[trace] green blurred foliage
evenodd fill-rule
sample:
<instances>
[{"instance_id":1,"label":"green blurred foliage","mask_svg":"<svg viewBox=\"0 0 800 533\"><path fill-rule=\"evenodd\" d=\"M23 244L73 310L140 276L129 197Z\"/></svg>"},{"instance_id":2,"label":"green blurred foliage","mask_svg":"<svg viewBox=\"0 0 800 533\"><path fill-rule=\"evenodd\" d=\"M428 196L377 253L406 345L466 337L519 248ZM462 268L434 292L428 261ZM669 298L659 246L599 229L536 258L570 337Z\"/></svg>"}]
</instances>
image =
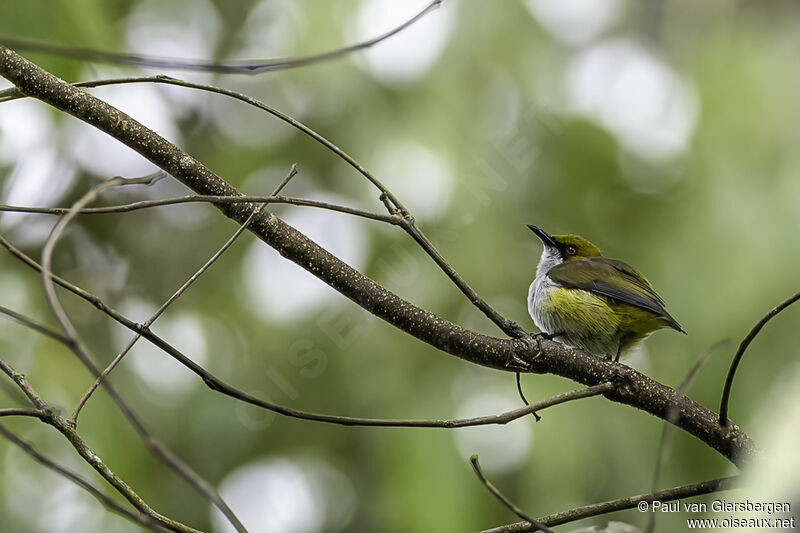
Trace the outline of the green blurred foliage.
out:
<instances>
[{"instance_id":1,"label":"green blurred foliage","mask_svg":"<svg viewBox=\"0 0 800 533\"><path fill-rule=\"evenodd\" d=\"M800 9L792 2L622 3L616 21L600 35L580 45L564 44L518 3L451 0L429 18L449 16L452 23L441 55L418 78L391 84L373 75L360 56L255 77L207 76L212 84L243 91L303 120L385 180L412 209L433 205L419 223L465 280L504 315L533 330L524 299L541 249L524 224L585 235L610 256L628 261L646 274L690 335L658 332L629 363L661 382L676 386L697 359L723 337L732 341L703 368L688 391L692 398L716 411L725 374L736 344L766 311L797 290L800 160L797 156L800 82L792 67L800 41ZM161 320L190 316L201 328L205 367L243 390L296 408L366 417L443 418L461 416L464 401L488 391L515 402L514 375L469 366L391 328L338 295L302 312L298 319L280 318L286 300L260 302L271 314L255 313L242 267L256 241L246 234ZM112 380L154 434L215 485L241 466L267 459L322 460L341 474L356 496L353 514L344 525L326 525L309 531L470 531L514 520L476 481L454 431L352 428L298 421L240 406L187 377L172 395L154 392L127 360L114 372ZM661 421L598 398L544 411L542 421L519 420L532 444L518 462L486 473L519 505L535 516L650 490ZM236 230L210 206L192 204L126 214L78 218L57 250L55 270L124 310L136 301L158 306ZM246 193L267 194L296 161L300 172L285 192L292 195L335 194L349 205L381 211L376 191L353 169L315 142L268 115L215 95L202 95L201 102L177 118L181 146ZM664 158L649 158L633 150L595 116L570 112L567 69L585 50L616 38L632 42L672 71L694 96L697 111L684 148ZM160 512L204 530L212 529L208 503L151 455L103 391L91 399L77 426L96 452ZM359 219L364 273L417 304L467 327L499 335L401 230ZM63 2L0 3L0 34L110 50L124 50L130 14L143 6L128 0ZM14 324L1 323L1 351L50 402L70 411L92 379L67 350ZM735 382L730 417L747 431L770 385L797 356L797 309L790 309L767 327L750 348ZM307 54L353 42L357 2L273 2L273 11L291 10L288 45L261 53L265 57ZM6 442L0 442L0 497L5 531L36 531L43 502L29 497L16 483L45 487L58 481ZM667 487L725 475L734 470L725 459L690 436L674 430L660 486ZM43 297L39 277L6 254L1 254L3 304L55 325ZM62 302L100 362L109 362L127 339L101 314L69 294ZM424 148L445 164L446 179L428 182L424 165L416 175L392 179L381 154L404 143ZM256 2L216 0L219 30L211 49L219 60L238 50L245 18ZM68 81L133 74L140 71L36 54L25 55ZM33 420L3 420L42 450L92 477L59 436ZM577 386L555 376L524 376L528 398L542 398ZM103 514L88 496L77 496L92 513L85 531L131 531L123 520ZM73 158L67 126L75 120L50 111L61 158ZM68 205L104 176L81 170L58 205ZM101 204L142 200L141 189L110 192ZM632 511L583 522L602 526L611 517L642 525L646 517ZM179 187L160 183L150 196L187 194ZM663 531L682 527L684 515L659 518ZM121 283L100 283L112 265L121 269ZM13 405L14 395L3 386L0 406ZM157 94L181 95L187 89L157 88ZM25 248L35 258L41 255L41 240ZM187 0L179 5L188 17L198 4ZM194 344L177 334L168 339L180 347ZM496 438L495 455L504 456L507 442ZM211 114L230 117L225 133ZM15 163L5 158L1 172L8 178ZM226 132L239 129L251 137L245 142ZM303 211L275 206L278 215Z\"/></svg>"}]
</instances>

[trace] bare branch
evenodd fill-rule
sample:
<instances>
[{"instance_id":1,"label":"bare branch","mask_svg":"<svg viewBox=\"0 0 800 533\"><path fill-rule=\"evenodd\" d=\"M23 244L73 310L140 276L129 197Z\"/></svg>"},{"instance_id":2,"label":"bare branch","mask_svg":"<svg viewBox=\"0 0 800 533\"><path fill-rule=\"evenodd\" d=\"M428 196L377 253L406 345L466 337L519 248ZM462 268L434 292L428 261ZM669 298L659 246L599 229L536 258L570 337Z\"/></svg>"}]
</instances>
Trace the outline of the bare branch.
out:
<instances>
[{"instance_id":1,"label":"bare branch","mask_svg":"<svg viewBox=\"0 0 800 533\"><path fill-rule=\"evenodd\" d=\"M19 388L36 408L37 417L43 417L44 413L47 409L47 405L30 385L27 381L22 373L17 372L9 365L5 361L0 359L0 368Z\"/></svg>"},{"instance_id":2,"label":"bare branch","mask_svg":"<svg viewBox=\"0 0 800 533\"><path fill-rule=\"evenodd\" d=\"M420 246L434 261L460 290L466 295L470 302L480 310L505 333L509 336L519 338L525 337L529 334L515 322L505 318L501 315L476 293L453 268L438 251L433 244L416 225L413 217L406 216L402 219L401 226Z\"/></svg>"},{"instance_id":3,"label":"bare branch","mask_svg":"<svg viewBox=\"0 0 800 533\"><path fill-rule=\"evenodd\" d=\"M40 453L31 445L5 427L0 424L0 433L8 440L14 444L40 464L52 470L68 479L85 490L99 501L106 509L119 515L140 526L157 532L162 531L150 517L144 514L134 513L121 505L94 486L89 480L77 473L53 461Z\"/></svg>"},{"instance_id":4,"label":"bare branch","mask_svg":"<svg viewBox=\"0 0 800 533\"><path fill-rule=\"evenodd\" d=\"M164 311L182 295L188 288L195 281L230 247L249 225L256 214L260 212L268 204L263 204L259 209L254 211L248 218L221 247L212 256L200 269L196 272L143 324L143 328L148 328L162 315ZM104 379L110 373L141 337L138 332L126 346L103 371L89 389L84 394L76 406L70 419L76 426L78 416L83 406L92 394ZM278 194L298 172L294 163L289 172L272 194Z\"/></svg>"},{"instance_id":5,"label":"bare branch","mask_svg":"<svg viewBox=\"0 0 800 533\"><path fill-rule=\"evenodd\" d=\"M258 74L314 64L341 57L373 46L401 32L437 8L443 0L434 0L421 11L399 26L378 36L356 44L317 54L292 58L274 59L243 60L224 63L202 60L191 60L135 54L109 52L101 50L47 43L16 37L0 37L2 44L16 49L68 57L96 62L142 66L144 67L203 71L230 74Z\"/></svg>"},{"instance_id":6,"label":"bare branch","mask_svg":"<svg viewBox=\"0 0 800 533\"><path fill-rule=\"evenodd\" d=\"M202 378L205 384L211 389L249 404L269 410L285 416L307 420L353 426L398 427L442 428L450 429L464 427L507 423L539 410L570 401L610 393L617 387L612 381L559 394L502 414L460 419L422 420L363 418L321 414L294 409L258 399L232 387L195 363L188 357L155 334L148 328L134 322L104 304L97 296L93 295L55 275L53 281L94 305L122 325L144 337ZM42 268L29 257L11 245L1 234L0 243L12 252L11 253L39 272ZM62 342L69 345L69 339L63 338Z\"/></svg>"},{"instance_id":7,"label":"bare branch","mask_svg":"<svg viewBox=\"0 0 800 533\"><path fill-rule=\"evenodd\" d=\"M12 398L12 403L20 405L26 405L30 403L30 401L19 389L15 384L9 382L8 380L2 379L0 382L0 386L6 394L8 396Z\"/></svg>"},{"instance_id":8,"label":"bare branch","mask_svg":"<svg viewBox=\"0 0 800 533\"><path fill-rule=\"evenodd\" d=\"M399 218L398 223L423 249L467 297L471 303L479 309L507 335L518 338L526 336L526 332L516 323L503 317L478 295L456 272L419 228L410 212L394 195L390 190L386 187L362 165L351 156L326 138L301 122L262 102L241 93L209 85L200 84L163 76L141 78L131 78L116 80L105 80L75 84L79 87L96 87L110 84L151 82L175 85L215 93L236 99L269 113L309 136L337 155L360 173L380 191L379 199L383 202L389 214Z\"/></svg>"},{"instance_id":9,"label":"bare branch","mask_svg":"<svg viewBox=\"0 0 800 533\"><path fill-rule=\"evenodd\" d=\"M45 293L48 302L69 341L72 348L81 360L86 359L91 360L90 356L81 343L76 329L58 300L55 290L51 268L53 250L64 230L67 225L78 213L81 208L95 199L99 193L108 188L121 185L140 184L150 184L156 175L151 175L140 178L132 178L114 177L89 190L84 196L79 199L65 216L57 222L44 246L42 254L42 275Z\"/></svg>"},{"instance_id":10,"label":"bare branch","mask_svg":"<svg viewBox=\"0 0 800 533\"><path fill-rule=\"evenodd\" d=\"M40 409L32 408L20 408L16 407L14 408L0 408L0 417L13 416L18 416L39 418L42 416L42 412Z\"/></svg>"},{"instance_id":11,"label":"bare branch","mask_svg":"<svg viewBox=\"0 0 800 533\"><path fill-rule=\"evenodd\" d=\"M691 368L677 388L678 391L685 392L698 372L719 349L726 346L730 343L730 339L724 339L717 342L710 347L704 355L699 358ZM662 425L662 430L656 454L656 458L651 490L655 491L660 483L661 470L666 459L668 437L670 427L666 421ZM645 529L645 533L652 533L655 529L656 513L650 513L647 525ZM673 418L678 414L673 411L668 415L669 419Z\"/></svg>"},{"instance_id":12,"label":"bare branch","mask_svg":"<svg viewBox=\"0 0 800 533\"><path fill-rule=\"evenodd\" d=\"M56 295L54 279L51 269L52 256L55 246L66 227L73 218L77 216L81 208L94 200L103 190L120 185L149 184L161 176L162 171L155 174L139 178L130 178L116 177L106 181L88 191L75 203L67 214L57 222L43 248L41 273L48 302L69 340L68 346L80 360L98 379L97 383L103 383L109 392L113 391L109 384L100 379L103 374L99 372L93 358L81 341L78 333ZM232 524L237 531L244 533L246 529L215 489L184 463L176 461L177 457L172 452L164 453L165 446L161 445L162 457L193 486L194 486L212 502ZM68 420L69 427L74 428L76 424L75 418L80 411L77 407L72 418ZM123 400L114 392L112 396L119 405ZM126 406L123 411L131 412ZM88 395L83 396L88 399Z\"/></svg>"},{"instance_id":13,"label":"bare branch","mask_svg":"<svg viewBox=\"0 0 800 533\"><path fill-rule=\"evenodd\" d=\"M191 359L143 326L139 325L107 307L107 314L126 327L146 338L200 377L209 388L243 402L292 418L350 426L441 428L451 429L464 427L499 424L505 424L539 410L570 401L610 393L615 389L615 383L608 382L560 394L502 414L460 419L425 420L366 418L321 414L291 408L263 400L252 396L227 384L195 363ZM71 290L72 285L56 277L55 281L66 288ZM72 291L80 296L79 292Z\"/></svg>"},{"instance_id":14,"label":"bare branch","mask_svg":"<svg viewBox=\"0 0 800 533\"><path fill-rule=\"evenodd\" d=\"M501 339L480 334L458 326L404 300L361 274L271 213L262 212L253 221L249 229L282 254L373 314L436 348L474 363L509 371L508 362L517 358L529 363L531 372L557 374L587 385L613 381L618 387L606 395L607 399L636 407L664 419L672 407L680 404L679 415L675 424L697 437L737 464L753 455L756 449L748 436L739 427L721 427L717 422L717 415L678 392L626 366L608 361L556 342L545 340L538 343L529 337L518 339ZM102 130L136 151L199 194L241 196L240 192L195 159L117 109L53 76L10 50L0 46L0 73L26 94L44 101ZM227 216L242 224L253 211L252 204L215 205Z\"/></svg>"},{"instance_id":15,"label":"bare branch","mask_svg":"<svg viewBox=\"0 0 800 533\"><path fill-rule=\"evenodd\" d=\"M215 93L241 101L268 113L302 132L338 156L375 186L385 198L397 210L400 215L407 216L411 213L406 208L385 185L350 155L335 144L305 124L263 102L241 93L227 89L210 85L191 82L161 75L142 77L133 77L76 83L74 87L88 88L131 83L158 83L177 86ZM2 98L3 92L0 92L0 102L4 101Z\"/></svg>"},{"instance_id":16,"label":"bare branch","mask_svg":"<svg viewBox=\"0 0 800 533\"><path fill-rule=\"evenodd\" d=\"M61 333L33 319L12 310L4 306L0 306L0 313L7 316L31 329L60 342L69 345L70 339Z\"/></svg>"},{"instance_id":17,"label":"bare branch","mask_svg":"<svg viewBox=\"0 0 800 533\"><path fill-rule=\"evenodd\" d=\"M444 258L416 224L413 216L385 186L362 165L332 142L303 123L261 102L246 95L214 86L195 83L164 76L151 76L136 78L125 78L76 83L74 87L98 87L107 85L131 83L163 83L215 93L236 99L269 113L301 131L321 144L353 167L381 191L379 198L384 204L392 220L384 220L402 227L434 261L468 299L505 333L511 337L522 338L528 335L518 324L502 316L475 292ZM11 94L5 99L12 99L21 96ZM2 97L4 92L0 92L0 102L4 101Z\"/></svg>"},{"instance_id":18,"label":"bare branch","mask_svg":"<svg viewBox=\"0 0 800 533\"><path fill-rule=\"evenodd\" d=\"M279 185L272 191L272 196L278 195L288 184L297 174L297 167L296 163L293 163L290 168L289 172Z\"/></svg>"},{"instance_id":19,"label":"bare branch","mask_svg":"<svg viewBox=\"0 0 800 533\"><path fill-rule=\"evenodd\" d=\"M728 404L732 385L735 373L746 349L758 334L767 322L792 304L800 299L800 292L798 292L771 310L765 315L761 319L751 330L741 343L733 359L727 375L722 395L720 406L719 423L723 426L729 426L729 421L727 416L728 410Z\"/></svg>"},{"instance_id":20,"label":"bare branch","mask_svg":"<svg viewBox=\"0 0 800 533\"><path fill-rule=\"evenodd\" d=\"M668 489L643 495L632 496L579 507L566 511L538 518L539 522L551 527L595 516L636 507L640 502L669 501L733 489L740 476L732 476ZM534 531L527 522L519 522L482 531L481 533L516 533L528 531Z\"/></svg>"},{"instance_id":21,"label":"bare branch","mask_svg":"<svg viewBox=\"0 0 800 533\"><path fill-rule=\"evenodd\" d=\"M248 203L259 204L269 204L276 203L319 208L343 213L396 225L400 224L401 217L381 214L326 202L298 198L278 196L239 196L190 195L181 197L160 200L142 201L119 205L99 207L80 208L79 214L104 214L125 213L137 210L156 207L198 202L220 204ZM4 211L37 214L64 215L69 212L71 208L59 207L36 207L0 205L0 212Z\"/></svg>"},{"instance_id":22,"label":"bare branch","mask_svg":"<svg viewBox=\"0 0 800 533\"><path fill-rule=\"evenodd\" d=\"M535 519L531 518L521 509L512 502L495 486L486 478L480 466L477 455L470 456L470 462L474 471L479 479L488 490L502 503L510 510L519 517L526 521L532 528L530 531L542 531L546 533L555 533L550 528Z\"/></svg>"},{"instance_id":23,"label":"bare branch","mask_svg":"<svg viewBox=\"0 0 800 533\"><path fill-rule=\"evenodd\" d=\"M158 524L170 530L182 533L200 533L199 531L179 522L164 516L155 511L125 482L120 478L88 447L68 421L59 415L57 410L47 405L30 385L22 374L17 372L4 361L0 359L0 370L6 373L31 400L37 408L39 419L58 430L70 443L82 458L90 465L127 500L138 510L152 518Z\"/></svg>"}]
</instances>

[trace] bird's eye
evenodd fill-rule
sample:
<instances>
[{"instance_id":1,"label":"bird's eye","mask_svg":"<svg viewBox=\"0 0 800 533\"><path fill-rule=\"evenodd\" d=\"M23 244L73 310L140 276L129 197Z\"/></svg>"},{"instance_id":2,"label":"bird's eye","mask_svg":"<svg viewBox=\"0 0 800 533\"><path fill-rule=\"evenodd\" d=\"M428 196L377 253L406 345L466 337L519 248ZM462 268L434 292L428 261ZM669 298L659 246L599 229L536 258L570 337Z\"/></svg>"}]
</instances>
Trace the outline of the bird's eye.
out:
<instances>
[{"instance_id":1,"label":"bird's eye","mask_svg":"<svg viewBox=\"0 0 800 533\"><path fill-rule=\"evenodd\" d=\"M577 248L573 245L568 245L565 249L566 254L571 256L576 254L577 252Z\"/></svg>"}]
</instances>

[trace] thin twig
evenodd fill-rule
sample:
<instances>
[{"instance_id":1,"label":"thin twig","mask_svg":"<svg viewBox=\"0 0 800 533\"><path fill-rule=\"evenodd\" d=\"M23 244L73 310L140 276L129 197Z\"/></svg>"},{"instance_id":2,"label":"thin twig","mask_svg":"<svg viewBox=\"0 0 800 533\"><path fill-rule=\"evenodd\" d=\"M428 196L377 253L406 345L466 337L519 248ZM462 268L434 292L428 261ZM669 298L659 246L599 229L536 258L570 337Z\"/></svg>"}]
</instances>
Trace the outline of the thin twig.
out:
<instances>
[{"instance_id":1,"label":"thin twig","mask_svg":"<svg viewBox=\"0 0 800 533\"><path fill-rule=\"evenodd\" d=\"M56 295L54 277L51 269L52 257L55 246L67 225L78 214L79 210L92 201L105 189L119 185L150 184L161 176L162 172L139 178L130 178L116 177L106 181L91 189L77 201L66 215L57 222L43 248L41 272L47 300L69 341L68 346L78 358L96 377L101 374L91 355L81 341L78 333ZM238 532L245 533L246 529L214 488L185 463L181 461L160 442L152 440L152 436L145 428L110 385L108 381L102 381L103 385L137 430L146 440L150 449L155 450L164 461L179 473L193 486L210 500L232 524ZM70 428L74 427L70 419Z\"/></svg>"},{"instance_id":2,"label":"thin twig","mask_svg":"<svg viewBox=\"0 0 800 533\"><path fill-rule=\"evenodd\" d=\"M0 359L0 370L6 373L31 400L39 412L39 417L42 421L58 430L70 443L80 456L139 511L147 515L160 525L168 529L182 533L200 533L199 531L186 525L162 515L153 510L131 487L111 470L86 444L69 422L58 414L57 410L47 405L30 385L22 374L16 371L4 361Z\"/></svg>"},{"instance_id":3,"label":"thin twig","mask_svg":"<svg viewBox=\"0 0 800 533\"><path fill-rule=\"evenodd\" d=\"M262 102L241 93L214 86L190 82L164 76L155 76L140 78L128 78L117 80L102 80L94 82L85 82L74 84L79 87L94 87L122 83L139 83L148 82L169 84L216 93L239 100L271 114L314 139L346 162L360 173L380 191L380 200L385 204L389 215L400 215L400 226L412 237L461 291L465 294L471 303L479 309L507 335L517 338L523 338L528 335L518 324L502 316L477 294L444 258L416 224L414 218L407 208L397 199L393 193L362 165L351 156L319 133L301 122Z\"/></svg>"},{"instance_id":4,"label":"thin twig","mask_svg":"<svg viewBox=\"0 0 800 533\"><path fill-rule=\"evenodd\" d=\"M641 409L663 419L672 405L681 404L681 415L676 424L708 445L736 464L742 464L756 454L754 443L739 427L721 427L715 413L668 387L630 368L607 362L583 351L550 341L533 344L524 339L501 339L468 330L410 303L361 274L278 217L261 215L251 226L251 230L286 257L302 267L377 317L440 350L476 364L508 371L508 361L516 357L530 364L530 372L556 374L591 386L612 378L622 381L620 388L605 395L609 400ZM199 194L240 195L239 191L196 159L126 114L95 97L68 84L0 44L0 73L26 94L45 102L103 131L139 153ZM253 206L217 206L225 216L242 223L252 211Z\"/></svg>"},{"instance_id":5,"label":"thin twig","mask_svg":"<svg viewBox=\"0 0 800 533\"><path fill-rule=\"evenodd\" d=\"M399 224L423 249L477 308L481 311L507 335L518 338L526 337L527 333L516 323L503 317L486 302L469 286L443 257L415 223L413 216L385 186L362 165L336 145L323 136L301 122L249 96L229 90L209 85L195 83L164 76L148 76L150 77L127 78L76 83L75 86L88 88L127 83L163 83L216 93L239 100L269 113L308 135L340 157L370 181L380 192L380 198L390 215L400 215Z\"/></svg>"},{"instance_id":6,"label":"thin twig","mask_svg":"<svg viewBox=\"0 0 800 533\"><path fill-rule=\"evenodd\" d=\"M482 312L506 334L515 338L524 338L530 335L515 322L505 318L501 315L476 293L444 258L432 243L416 224L413 217L405 216L400 225L419 245L462 292L468 298L470 302Z\"/></svg>"},{"instance_id":7,"label":"thin twig","mask_svg":"<svg viewBox=\"0 0 800 533\"><path fill-rule=\"evenodd\" d=\"M157 200L141 201L125 204L109 206L82 208L78 213L91 215L98 214L104 214L125 213L142 209L180 204L201 202L219 204L251 203L256 204L269 204L276 203L319 208L343 213L396 225L400 224L401 217L371 212L345 206L325 202L306 199L280 196L238 196L189 195L181 197ZM36 207L0 205L0 211L15 212L37 214L64 215L69 212L71 208L61 207Z\"/></svg>"},{"instance_id":8,"label":"thin twig","mask_svg":"<svg viewBox=\"0 0 800 533\"><path fill-rule=\"evenodd\" d=\"M150 76L146 77L101 80L77 83L73 86L87 88L126 83L163 83L215 93L239 100L269 113L306 134L334 153L358 171L380 191L379 199L383 202L392 220L387 222L399 225L412 237L469 300L474 305L506 334L515 338L526 338L529 334L515 322L504 317L479 296L443 257L432 243L416 224L414 218L407 208L395 197L393 193L363 166L347 153L323 136L301 122L259 101L244 94L214 86L190 82L165 76ZM22 97L11 93L6 99ZM2 100L3 92L0 92L0 103Z\"/></svg>"},{"instance_id":9,"label":"thin twig","mask_svg":"<svg viewBox=\"0 0 800 533\"><path fill-rule=\"evenodd\" d=\"M54 339L62 343L67 344L70 342L69 338L57 331L35 320L10 309L4 306L0 306L0 313L30 328L37 332Z\"/></svg>"},{"instance_id":10,"label":"thin twig","mask_svg":"<svg viewBox=\"0 0 800 533\"><path fill-rule=\"evenodd\" d=\"M53 251L66 226L78 213L81 208L92 201L104 190L108 188L122 185L143 184L150 184L154 178L153 174L145 177L134 178L114 177L91 189L77 201L67 214L55 224L43 248L42 257L42 276L45 293L48 303L66 335L75 346L75 350L83 352L79 357L88 358L88 354L80 344L79 335L66 312L61 305L55 292L51 269Z\"/></svg>"},{"instance_id":11,"label":"thin twig","mask_svg":"<svg viewBox=\"0 0 800 533\"><path fill-rule=\"evenodd\" d=\"M496 487L486 478L480 466L477 454L470 456L470 462L475 473L484 486L504 505L515 514L527 522L532 527L531 531L542 531L546 533L556 533L549 528L535 519L529 516L520 508L512 502Z\"/></svg>"},{"instance_id":12,"label":"thin twig","mask_svg":"<svg viewBox=\"0 0 800 533\"><path fill-rule=\"evenodd\" d=\"M180 287L156 311L141 327L148 328L162 315L164 311L182 295L188 288L195 281L226 251L245 230L259 210L255 210L244 224L240 225L232 236ZM80 411L96 389L142 336L138 332L103 371L81 398L74 410L70 420L76 425Z\"/></svg>"},{"instance_id":13,"label":"thin twig","mask_svg":"<svg viewBox=\"0 0 800 533\"><path fill-rule=\"evenodd\" d=\"M406 216L410 214L406 207L395 197L393 193L362 165L351 156L325 137L303 123L284 113L260 101L245 94L215 86L191 82L163 75L141 77L133 77L74 83L75 87L90 88L131 83L158 83L179 86L223 95L246 103L270 114L302 132L316 141L334 153L363 176L379 190L397 210L401 215ZM3 92L0 92L0 102L2 102ZM14 98L25 96L14 96Z\"/></svg>"},{"instance_id":14,"label":"thin twig","mask_svg":"<svg viewBox=\"0 0 800 533\"><path fill-rule=\"evenodd\" d=\"M63 476L82 488L100 502L106 509L119 515L140 526L157 532L162 531L149 516L141 513L135 513L124 507L97 488L85 477L53 461L39 452L30 444L0 424L0 434L14 444L40 464Z\"/></svg>"},{"instance_id":15,"label":"thin twig","mask_svg":"<svg viewBox=\"0 0 800 533\"><path fill-rule=\"evenodd\" d=\"M800 292L798 292L768 312L751 330L741 343L733 359L727 375L721 399L719 421L720 425L726 426L730 423L727 416L730 393L733 381L736 371L745 351L749 345L758 334L767 322L773 318L783 310L800 299Z\"/></svg>"},{"instance_id":16,"label":"thin twig","mask_svg":"<svg viewBox=\"0 0 800 533\"><path fill-rule=\"evenodd\" d=\"M29 408L14 407L10 408L0 408L0 417L13 416L18 416L40 418L42 414L41 410L36 408Z\"/></svg>"},{"instance_id":17,"label":"thin twig","mask_svg":"<svg viewBox=\"0 0 800 533\"><path fill-rule=\"evenodd\" d=\"M37 416L44 416L44 413L47 408L46 404L39 396L26 380L23 374L16 371L7 363L4 360L0 359L0 368L17 386L25 395L37 410Z\"/></svg>"},{"instance_id":18,"label":"thin twig","mask_svg":"<svg viewBox=\"0 0 800 533\"><path fill-rule=\"evenodd\" d=\"M229 239L182 285L177 290L168 300L164 302L150 318L143 324L142 328L148 328L162 315L164 311L182 295L188 288L193 283L226 251L249 226L253 219L268 204L262 204L258 209L254 210L245 222L241 224ZM70 419L76 425L79 414L82 408L96 389L105 378L117 365L142 336L137 333L126 346L103 371L88 390L84 394L76 406ZM292 164L289 173L276 188L273 195L281 191L297 173L296 164Z\"/></svg>"},{"instance_id":19,"label":"thin twig","mask_svg":"<svg viewBox=\"0 0 800 533\"><path fill-rule=\"evenodd\" d=\"M232 61L225 64L206 60L193 60L124 53L114 53L101 50L47 43L16 37L0 36L0 42L11 48L74 58L83 60L107 63L132 65L153 68L192 70L230 74L257 74L309 65L341 57L373 46L399 33L419 20L438 7L443 0L434 0L421 11L408 20L391 30L365 41L352 45L321 53L293 58L249 60Z\"/></svg>"},{"instance_id":20,"label":"thin twig","mask_svg":"<svg viewBox=\"0 0 800 533\"><path fill-rule=\"evenodd\" d=\"M153 344L163 350L203 379L207 386L228 395L259 407L287 416L324 422L348 425L370 425L374 419L362 419L350 417L333 417L329 415L319 415L296 410L254 398L225 384L198 365L149 329L145 329L106 304L99 297L55 275L53 280L64 288L93 305L93 306L133 332L140 333ZM0 244L4 247L14 256L37 272L41 272L41 266L35 261L8 241L4 236L0 234ZM530 405L530 411L526 409L520 416L540 410L540 403ZM433 421L439 424L428 424L421 427L451 427L439 421ZM409 421L389 421L393 423L382 425L402 426L410 424L397 423ZM613 391L614 385L599 384L610 389L599 394L606 394ZM590 360L594 362L598 359L593 356ZM143 436L146 443L150 441Z\"/></svg>"},{"instance_id":21,"label":"thin twig","mask_svg":"<svg viewBox=\"0 0 800 533\"><path fill-rule=\"evenodd\" d=\"M520 372L515 372L516 378L516 385L518 393L521 399L526 406L530 404L524 394L522 389L521 382L521 376ZM537 422L541 420L541 418L535 411L531 413L535 418Z\"/></svg>"},{"instance_id":22,"label":"thin twig","mask_svg":"<svg viewBox=\"0 0 800 533\"><path fill-rule=\"evenodd\" d=\"M292 418L350 426L391 427L444 428L448 429L486 425L503 425L536 411L570 401L605 394L614 390L616 385L612 382L608 382L559 394L520 408L496 415L459 419L434 419L424 420L365 418L323 414L294 409L257 398L227 384L203 368L194 361L146 328L130 320L103 304L103 310L119 323L146 338L156 346L167 353L201 378L208 387L216 391L246 403ZM55 276L54 281L69 290L78 288ZM80 297L83 290L72 291ZM90 301L100 301L92 295ZM35 265L31 258L26 258Z\"/></svg>"},{"instance_id":23,"label":"thin twig","mask_svg":"<svg viewBox=\"0 0 800 533\"><path fill-rule=\"evenodd\" d=\"M297 164L293 163L291 166L289 171L282 181L273 191L271 196L277 196L288 184L293 178L293 177L297 175Z\"/></svg>"},{"instance_id":24,"label":"thin twig","mask_svg":"<svg viewBox=\"0 0 800 533\"><path fill-rule=\"evenodd\" d=\"M178 350L156 335L146 326L137 324L111 309L98 298L51 273L50 279L87 300L116 320L133 331L149 340L203 379L204 383L212 389L247 403L290 417L344 425L391 427L425 427L454 428L478 425L504 424L534 411L575 399L606 393L615 387L612 383L605 383L559 395L500 415L492 415L466 419L430 420L387 419L350 417L315 413L294 409L256 398L225 383ZM0 243L14 255L36 270L42 272L43 268L25 254L11 245L4 237L0 236Z\"/></svg>"},{"instance_id":25,"label":"thin twig","mask_svg":"<svg viewBox=\"0 0 800 533\"><path fill-rule=\"evenodd\" d=\"M96 296L54 275L53 279L56 283L89 302L125 327L147 339L200 377L209 388L244 402L290 417L308 420L354 426L455 428L497 424L502 425L536 411L570 401L605 394L614 390L616 386L612 381L559 394L502 414L460 419L419 420L363 418L321 414L291 408L256 398L225 383L193 361L150 330L125 317L105 304ZM13 254L35 270L40 271L42 267L25 254L11 245L1 234L0 243ZM68 343L68 338L62 341Z\"/></svg>"},{"instance_id":26,"label":"thin twig","mask_svg":"<svg viewBox=\"0 0 800 533\"><path fill-rule=\"evenodd\" d=\"M673 408L668 415L668 420L664 421L658 447L656 453L656 459L651 488L654 492L660 483L661 471L665 462L667 453L667 445L670 426L668 422L673 423L678 414L677 409ZM678 386L676 390L680 392L685 392L698 372L719 349L726 346L730 343L730 339L725 338L717 342L710 347L703 356L699 358L687 373L683 380ZM647 525L645 529L645 533L651 533L655 530L656 513L650 513Z\"/></svg>"},{"instance_id":27,"label":"thin twig","mask_svg":"<svg viewBox=\"0 0 800 533\"><path fill-rule=\"evenodd\" d=\"M0 380L0 387L6 394L8 396L12 398L14 403L21 405L26 405L30 403L30 400L20 391L18 387L8 381L3 379L4 380Z\"/></svg>"},{"instance_id":28,"label":"thin twig","mask_svg":"<svg viewBox=\"0 0 800 533\"><path fill-rule=\"evenodd\" d=\"M636 507L640 502L669 501L733 489L740 476L731 476L673 488L647 494L627 497L579 507L570 510L541 517L537 519L541 523L551 527L595 516ZM534 531L527 522L519 522L482 531L481 533L517 533L529 531Z\"/></svg>"},{"instance_id":29,"label":"thin twig","mask_svg":"<svg viewBox=\"0 0 800 533\"><path fill-rule=\"evenodd\" d=\"M385 193L381 193L379 196L379 199L387 210L387 212L393 215L402 215L399 211L389 200Z\"/></svg>"},{"instance_id":30,"label":"thin twig","mask_svg":"<svg viewBox=\"0 0 800 533\"><path fill-rule=\"evenodd\" d=\"M676 390L682 392L686 391L696 375L709 360L714 355L721 349L727 346L732 341L728 337L713 344L701 358L697 360L687 373L682 382L678 386Z\"/></svg>"}]
</instances>

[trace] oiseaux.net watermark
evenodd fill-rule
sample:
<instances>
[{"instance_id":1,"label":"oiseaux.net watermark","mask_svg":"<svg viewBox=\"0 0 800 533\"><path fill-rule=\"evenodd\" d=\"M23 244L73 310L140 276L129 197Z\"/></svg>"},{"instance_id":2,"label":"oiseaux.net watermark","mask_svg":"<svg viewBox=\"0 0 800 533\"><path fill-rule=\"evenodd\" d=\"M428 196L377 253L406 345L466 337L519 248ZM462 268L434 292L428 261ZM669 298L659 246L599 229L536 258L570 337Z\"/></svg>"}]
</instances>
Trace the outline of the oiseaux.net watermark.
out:
<instances>
[{"instance_id":1,"label":"oiseaux.net watermark","mask_svg":"<svg viewBox=\"0 0 800 533\"><path fill-rule=\"evenodd\" d=\"M741 501L733 501L718 499L711 502L683 502L679 500L671 501L640 501L637 505L639 512L662 513L683 513L697 515L721 515L698 518L687 518L686 522L688 529L796 529L795 517L791 513L791 506L789 502L769 502L745 500Z\"/></svg>"}]
</instances>

